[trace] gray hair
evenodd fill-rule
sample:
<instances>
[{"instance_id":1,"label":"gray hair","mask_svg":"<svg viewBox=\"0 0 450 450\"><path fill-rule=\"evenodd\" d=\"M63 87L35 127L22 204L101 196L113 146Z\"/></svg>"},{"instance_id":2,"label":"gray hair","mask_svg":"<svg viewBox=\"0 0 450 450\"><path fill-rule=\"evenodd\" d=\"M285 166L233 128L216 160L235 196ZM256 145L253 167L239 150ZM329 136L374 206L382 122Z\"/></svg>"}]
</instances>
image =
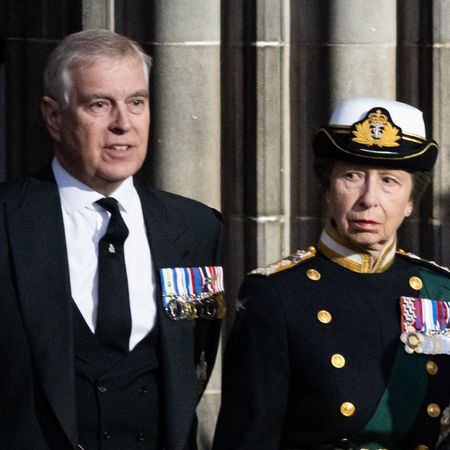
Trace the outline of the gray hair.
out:
<instances>
[{"instance_id":1,"label":"gray hair","mask_svg":"<svg viewBox=\"0 0 450 450\"><path fill-rule=\"evenodd\" d=\"M146 76L148 81L152 63L151 57L145 53L137 43L119 34L107 30L93 29L72 34L63 39L50 55L44 71L44 94L52 98L62 105L68 106L72 83L71 70L78 65L90 65L100 58L119 58L130 57L142 62Z\"/></svg>"}]
</instances>

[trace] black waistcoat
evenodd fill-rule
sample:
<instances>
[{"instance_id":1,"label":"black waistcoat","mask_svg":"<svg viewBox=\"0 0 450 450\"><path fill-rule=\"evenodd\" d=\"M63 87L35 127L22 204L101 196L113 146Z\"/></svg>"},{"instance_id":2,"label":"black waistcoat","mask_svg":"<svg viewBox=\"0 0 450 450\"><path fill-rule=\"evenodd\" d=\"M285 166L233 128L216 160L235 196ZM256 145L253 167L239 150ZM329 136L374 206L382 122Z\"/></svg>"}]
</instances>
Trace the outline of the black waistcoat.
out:
<instances>
[{"instance_id":1,"label":"black waistcoat","mask_svg":"<svg viewBox=\"0 0 450 450\"><path fill-rule=\"evenodd\" d=\"M159 428L160 412L157 347L157 330L155 329L124 357L102 346L88 327L79 310L75 307L75 360L76 377L77 411L79 435L79 441L85 450L155 450L160 448L158 432Z\"/></svg>"}]
</instances>

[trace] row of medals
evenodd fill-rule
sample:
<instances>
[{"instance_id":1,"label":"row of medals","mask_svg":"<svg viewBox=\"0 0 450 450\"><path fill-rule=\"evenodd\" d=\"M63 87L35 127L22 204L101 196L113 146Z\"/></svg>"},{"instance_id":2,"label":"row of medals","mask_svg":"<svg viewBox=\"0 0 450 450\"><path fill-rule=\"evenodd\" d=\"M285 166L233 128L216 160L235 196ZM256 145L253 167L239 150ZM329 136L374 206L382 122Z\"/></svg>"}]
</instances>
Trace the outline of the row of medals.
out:
<instances>
[{"instance_id":1,"label":"row of medals","mask_svg":"<svg viewBox=\"0 0 450 450\"><path fill-rule=\"evenodd\" d=\"M197 296L189 297L181 297L173 296L169 297L165 308L167 313L172 320L187 320L204 319L211 320L224 318L226 314L226 305L223 293L217 293L213 294L209 293L204 293Z\"/></svg>"}]
</instances>

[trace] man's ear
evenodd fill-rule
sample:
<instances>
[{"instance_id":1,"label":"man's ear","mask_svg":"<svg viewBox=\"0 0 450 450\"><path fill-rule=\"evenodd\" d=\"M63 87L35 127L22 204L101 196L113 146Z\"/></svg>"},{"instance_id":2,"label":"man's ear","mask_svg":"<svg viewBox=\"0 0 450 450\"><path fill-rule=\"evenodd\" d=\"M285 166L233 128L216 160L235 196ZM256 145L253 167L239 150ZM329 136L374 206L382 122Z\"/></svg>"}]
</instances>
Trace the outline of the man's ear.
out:
<instances>
[{"instance_id":1,"label":"man's ear","mask_svg":"<svg viewBox=\"0 0 450 450\"><path fill-rule=\"evenodd\" d=\"M61 138L61 129L60 125L61 121L61 108L57 102L50 97L44 96L41 100L41 112L46 126L52 139L57 142L60 142Z\"/></svg>"}]
</instances>

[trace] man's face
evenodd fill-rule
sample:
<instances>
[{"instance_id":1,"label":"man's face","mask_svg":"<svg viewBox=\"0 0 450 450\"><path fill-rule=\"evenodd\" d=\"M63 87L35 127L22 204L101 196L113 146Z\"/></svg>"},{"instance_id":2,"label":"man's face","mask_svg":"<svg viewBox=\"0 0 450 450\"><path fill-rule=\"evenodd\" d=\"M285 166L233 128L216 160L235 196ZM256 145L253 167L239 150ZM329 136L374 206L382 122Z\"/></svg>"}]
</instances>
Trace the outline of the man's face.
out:
<instances>
[{"instance_id":1,"label":"man's face","mask_svg":"<svg viewBox=\"0 0 450 450\"><path fill-rule=\"evenodd\" d=\"M55 155L67 171L80 181L104 195L109 195L119 186L124 179L135 174L143 164L147 150L150 119L148 83L143 64L139 61L131 58L102 58L87 66L73 68L71 72L71 86L69 104L66 108L47 96L43 98L42 109L49 131L55 143Z\"/></svg>"}]
</instances>

